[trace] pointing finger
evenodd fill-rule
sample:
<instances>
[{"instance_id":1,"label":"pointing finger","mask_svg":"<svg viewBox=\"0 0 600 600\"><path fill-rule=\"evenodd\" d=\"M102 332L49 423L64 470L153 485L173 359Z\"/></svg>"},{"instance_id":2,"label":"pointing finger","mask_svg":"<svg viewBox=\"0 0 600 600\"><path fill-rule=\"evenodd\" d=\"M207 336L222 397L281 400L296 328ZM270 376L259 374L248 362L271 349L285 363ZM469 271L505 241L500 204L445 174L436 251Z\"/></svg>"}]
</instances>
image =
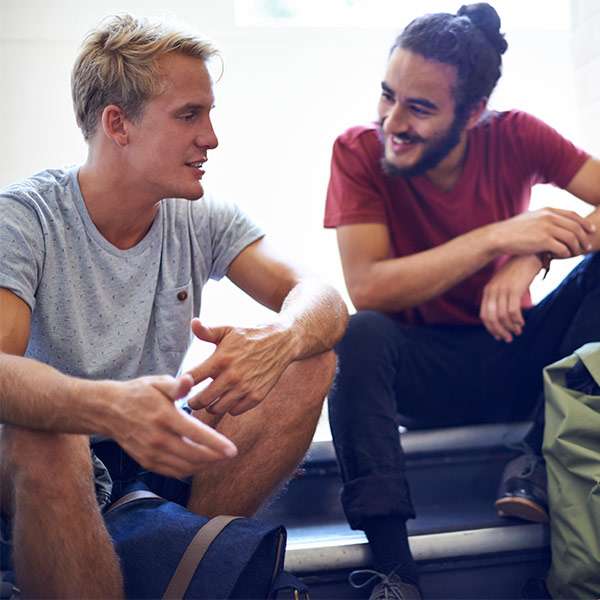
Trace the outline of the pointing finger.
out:
<instances>
[{"instance_id":1,"label":"pointing finger","mask_svg":"<svg viewBox=\"0 0 600 600\"><path fill-rule=\"evenodd\" d=\"M180 417L177 422L176 433L183 437L188 438L190 442L203 446L213 450L224 458L230 458L237 455L237 448L233 442L219 432L183 411L178 409Z\"/></svg>"}]
</instances>

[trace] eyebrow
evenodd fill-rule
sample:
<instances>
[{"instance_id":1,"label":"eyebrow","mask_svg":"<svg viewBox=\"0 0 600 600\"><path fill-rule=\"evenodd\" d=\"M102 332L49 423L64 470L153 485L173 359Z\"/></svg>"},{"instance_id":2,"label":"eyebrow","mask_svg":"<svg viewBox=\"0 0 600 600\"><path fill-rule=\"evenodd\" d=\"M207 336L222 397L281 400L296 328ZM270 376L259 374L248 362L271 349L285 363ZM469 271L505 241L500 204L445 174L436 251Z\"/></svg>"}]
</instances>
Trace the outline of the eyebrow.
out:
<instances>
[{"instance_id":1,"label":"eyebrow","mask_svg":"<svg viewBox=\"0 0 600 600\"><path fill-rule=\"evenodd\" d=\"M429 100L424 98L414 97L410 97L405 100L410 103L415 104L422 106L431 110L437 110L438 106L434 103ZM397 97L395 93L389 85L385 81L381 81L381 86L382 90L394 98Z\"/></svg>"},{"instance_id":2,"label":"eyebrow","mask_svg":"<svg viewBox=\"0 0 600 600\"><path fill-rule=\"evenodd\" d=\"M191 102L177 108L175 112L180 113L178 112L194 111L206 109L208 105L201 103L195 103ZM215 105L214 102L207 108L214 108Z\"/></svg>"}]
</instances>

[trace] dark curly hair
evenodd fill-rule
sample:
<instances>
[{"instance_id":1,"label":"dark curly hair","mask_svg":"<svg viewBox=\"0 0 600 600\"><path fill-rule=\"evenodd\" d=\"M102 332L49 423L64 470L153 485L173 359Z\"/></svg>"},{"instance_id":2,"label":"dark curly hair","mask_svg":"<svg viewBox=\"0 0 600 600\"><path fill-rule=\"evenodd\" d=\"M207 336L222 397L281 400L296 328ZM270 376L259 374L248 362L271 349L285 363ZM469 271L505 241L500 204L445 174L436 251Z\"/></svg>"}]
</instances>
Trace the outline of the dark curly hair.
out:
<instances>
[{"instance_id":1,"label":"dark curly hair","mask_svg":"<svg viewBox=\"0 0 600 600\"><path fill-rule=\"evenodd\" d=\"M472 108L482 99L490 96L501 74L502 61L501 56L506 50L508 45L504 36L500 31L501 24L500 17L492 6L485 2L461 6L456 15L445 13L427 14L412 21L397 38L392 46L391 53L397 48L409 50L430 59L455 66L457 70L457 84L454 90L457 115L466 118Z\"/></svg>"}]
</instances>

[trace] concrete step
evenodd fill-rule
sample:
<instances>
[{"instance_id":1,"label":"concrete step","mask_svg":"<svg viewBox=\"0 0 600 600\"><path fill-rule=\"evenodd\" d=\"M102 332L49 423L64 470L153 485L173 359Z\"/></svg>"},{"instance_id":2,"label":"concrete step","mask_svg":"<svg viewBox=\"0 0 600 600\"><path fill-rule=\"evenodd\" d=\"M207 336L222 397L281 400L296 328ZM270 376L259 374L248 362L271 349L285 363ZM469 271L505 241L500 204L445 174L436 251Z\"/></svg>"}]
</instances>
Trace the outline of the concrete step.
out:
<instances>
[{"instance_id":1,"label":"concrete step","mask_svg":"<svg viewBox=\"0 0 600 600\"><path fill-rule=\"evenodd\" d=\"M497 517L493 506L499 479L505 464L516 452L506 446L519 441L527 430L529 423L472 426L431 431L412 431L400 434L407 458L407 473L418 517L408 523L410 547L420 567L423 588L431 598L463 597L517 597L528 578L543 576L549 564L549 533L546 526ZM273 503L259 515L269 520L284 523L288 529L287 569L302 576L311 585L311 595L316 598L361 597L361 593L351 589L346 581L349 571L371 567L371 557L364 534L348 528L339 500L341 482L331 442L319 442L313 445L300 471Z\"/></svg>"}]
</instances>

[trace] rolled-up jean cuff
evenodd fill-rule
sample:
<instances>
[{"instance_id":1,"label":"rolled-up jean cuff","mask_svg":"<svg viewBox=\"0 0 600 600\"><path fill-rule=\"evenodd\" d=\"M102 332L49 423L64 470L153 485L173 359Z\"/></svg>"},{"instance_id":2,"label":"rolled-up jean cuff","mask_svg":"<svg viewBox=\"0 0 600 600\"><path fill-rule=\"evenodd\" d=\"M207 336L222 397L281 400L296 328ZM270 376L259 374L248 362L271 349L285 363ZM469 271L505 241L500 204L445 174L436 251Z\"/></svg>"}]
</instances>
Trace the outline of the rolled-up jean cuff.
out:
<instances>
[{"instance_id":1,"label":"rolled-up jean cuff","mask_svg":"<svg viewBox=\"0 0 600 600\"><path fill-rule=\"evenodd\" d=\"M352 529L364 529L364 521L369 518L394 515L403 517L407 519L414 518L415 514L406 480L402 477L395 475L372 475L352 480L344 485L341 497L346 517Z\"/></svg>"}]
</instances>

